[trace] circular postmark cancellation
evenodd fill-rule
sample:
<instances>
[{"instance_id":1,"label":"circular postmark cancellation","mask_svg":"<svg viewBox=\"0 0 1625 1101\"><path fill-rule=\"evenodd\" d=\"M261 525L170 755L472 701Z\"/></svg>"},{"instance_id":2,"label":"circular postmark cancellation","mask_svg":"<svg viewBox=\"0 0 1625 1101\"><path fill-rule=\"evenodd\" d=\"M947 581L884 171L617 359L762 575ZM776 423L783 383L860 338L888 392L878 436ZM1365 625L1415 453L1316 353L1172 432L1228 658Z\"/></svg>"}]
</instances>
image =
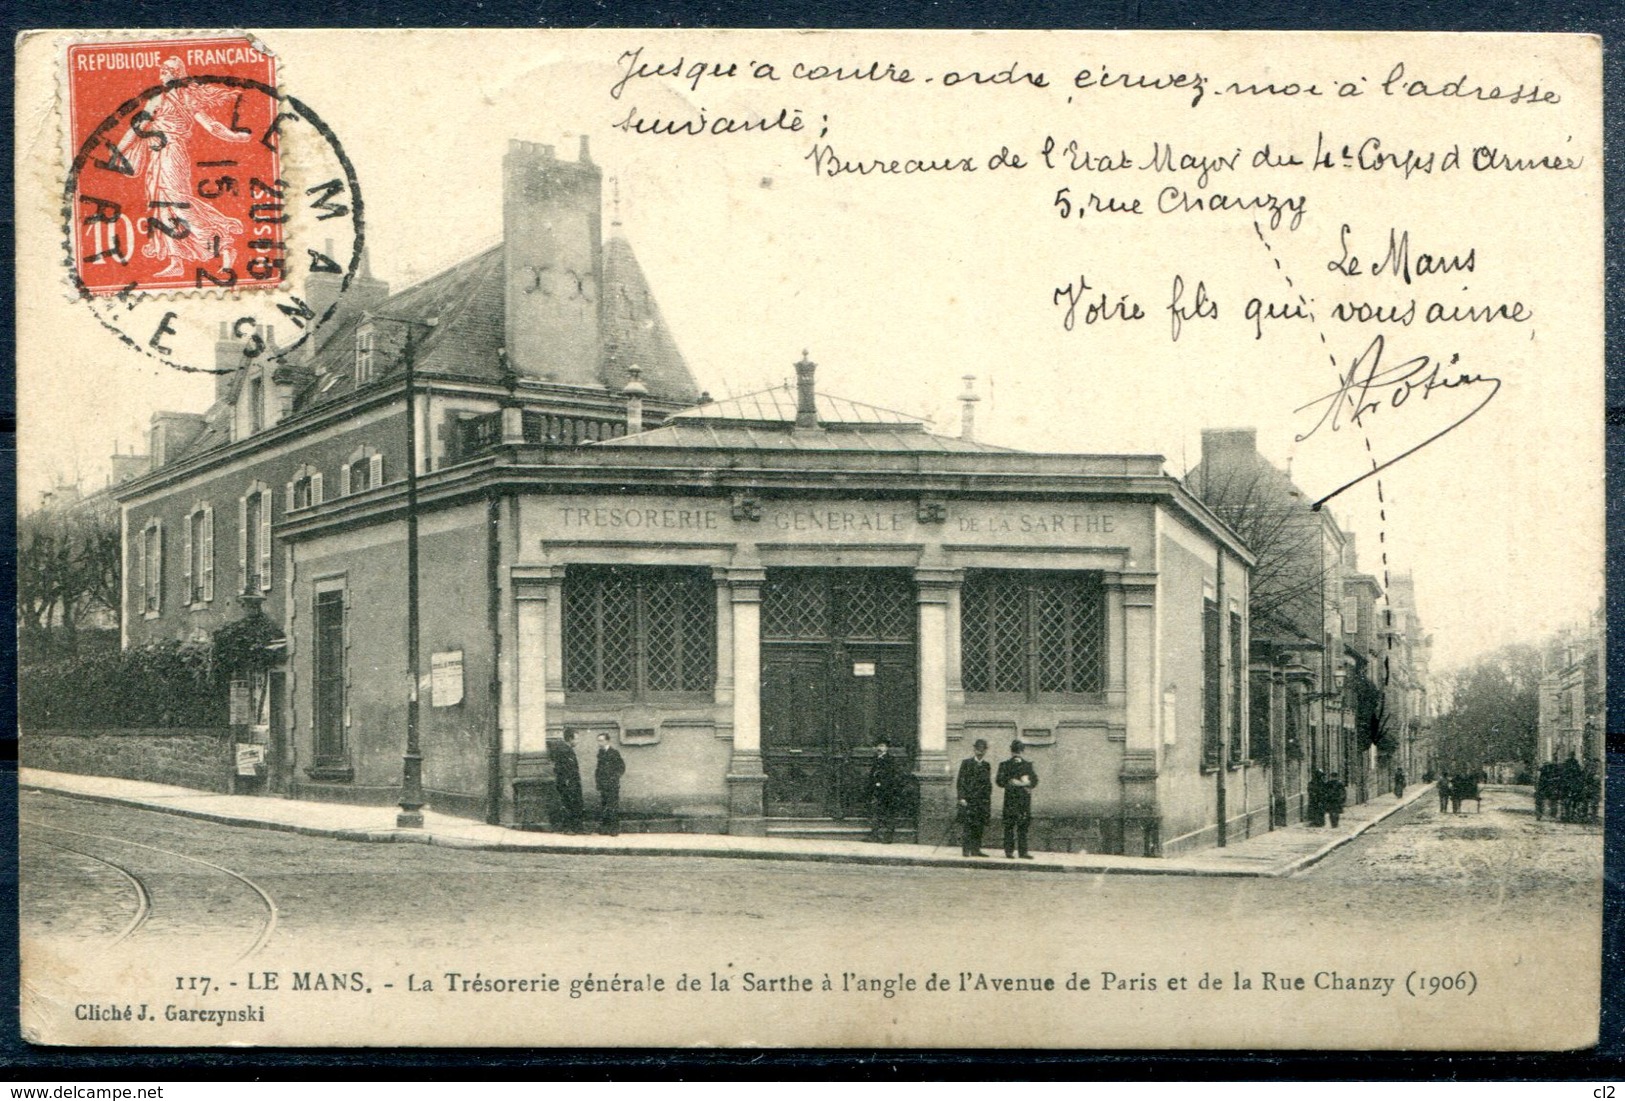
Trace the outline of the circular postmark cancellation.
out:
<instances>
[{"instance_id":1,"label":"circular postmark cancellation","mask_svg":"<svg viewBox=\"0 0 1625 1101\"><path fill-rule=\"evenodd\" d=\"M363 202L353 167L333 131L305 103L275 89L274 60L246 38L76 44L67 50L70 143L73 154L65 182L63 208L66 263L73 292L124 345L164 364L183 371L217 372L221 348L235 346L245 358L283 359L295 353L332 317L364 260ZM305 283L318 275L338 294L309 295Z\"/></svg>"}]
</instances>

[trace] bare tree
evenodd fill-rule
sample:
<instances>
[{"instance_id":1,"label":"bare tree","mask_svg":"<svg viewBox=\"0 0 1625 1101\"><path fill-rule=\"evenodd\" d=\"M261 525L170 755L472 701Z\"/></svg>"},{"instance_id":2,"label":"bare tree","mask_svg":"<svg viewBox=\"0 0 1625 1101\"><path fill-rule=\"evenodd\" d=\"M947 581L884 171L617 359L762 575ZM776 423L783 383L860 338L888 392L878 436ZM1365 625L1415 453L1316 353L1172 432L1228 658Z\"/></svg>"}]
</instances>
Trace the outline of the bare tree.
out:
<instances>
[{"instance_id":1,"label":"bare tree","mask_svg":"<svg viewBox=\"0 0 1625 1101\"><path fill-rule=\"evenodd\" d=\"M1324 546L1326 517L1312 508L1286 477L1262 460L1212 469L1204 465L1187 474L1187 486L1235 532L1256 558L1250 581L1250 609L1255 625L1270 624L1290 630L1305 639L1318 641L1322 637L1328 586L1336 574L1337 562Z\"/></svg>"},{"instance_id":2,"label":"bare tree","mask_svg":"<svg viewBox=\"0 0 1625 1101\"><path fill-rule=\"evenodd\" d=\"M68 651L76 650L78 630L93 620L117 622L120 611L121 542L117 514L110 501L92 498L63 509L40 509L19 519L17 561L17 614L24 643L49 647L54 637Z\"/></svg>"}]
</instances>

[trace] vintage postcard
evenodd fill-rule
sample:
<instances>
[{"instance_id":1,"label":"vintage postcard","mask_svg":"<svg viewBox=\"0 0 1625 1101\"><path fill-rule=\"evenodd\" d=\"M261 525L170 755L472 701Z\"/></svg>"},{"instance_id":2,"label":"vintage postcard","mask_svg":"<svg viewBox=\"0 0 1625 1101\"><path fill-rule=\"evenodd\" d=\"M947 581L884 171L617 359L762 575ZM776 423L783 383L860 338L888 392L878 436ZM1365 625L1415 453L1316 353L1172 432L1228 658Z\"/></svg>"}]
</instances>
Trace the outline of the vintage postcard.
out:
<instances>
[{"instance_id":1,"label":"vintage postcard","mask_svg":"<svg viewBox=\"0 0 1625 1101\"><path fill-rule=\"evenodd\" d=\"M1571 1049L1598 1037L1602 880L1603 240L1601 42L1568 35L286 30L234 27L184 31L38 30L16 42L22 1022L37 1044Z\"/></svg>"}]
</instances>

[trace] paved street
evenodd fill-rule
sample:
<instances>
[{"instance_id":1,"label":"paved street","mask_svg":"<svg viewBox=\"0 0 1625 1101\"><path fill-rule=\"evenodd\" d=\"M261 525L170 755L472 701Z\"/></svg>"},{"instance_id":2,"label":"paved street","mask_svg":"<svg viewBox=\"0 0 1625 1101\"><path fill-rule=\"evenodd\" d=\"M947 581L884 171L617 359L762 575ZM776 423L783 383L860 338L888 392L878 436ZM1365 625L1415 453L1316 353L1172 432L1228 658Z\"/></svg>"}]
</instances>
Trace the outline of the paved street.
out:
<instances>
[{"instance_id":1,"label":"paved street","mask_svg":"<svg viewBox=\"0 0 1625 1101\"><path fill-rule=\"evenodd\" d=\"M1440 817L1431 798L1417 803L1297 876L1285 879L1176 876L975 874L961 869L457 850L423 845L356 843L226 826L40 792L22 794L22 931L55 956L140 960L171 971L197 970L204 961L247 968L303 967L396 976L523 969L523 973L820 973L897 974L901 957L914 969L1088 976L1151 977L1174 968L1191 975L1249 969L1398 973L1426 965L1452 974L1525 955L1534 968L1517 978L1547 992L1566 969L1577 977L1567 994L1584 1003L1600 931L1601 836L1599 827L1536 822L1524 791L1489 790L1480 813ZM1261 1043L1297 1022L1264 1014L1255 1021ZM1360 1041L1359 1027L1381 1027L1382 1015L1361 1014L1347 1039Z\"/></svg>"},{"instance_id":2,"label":"paved street","mask_svg":"<svg viewBox=\"0 0 1625 1101\"><path fill-rule=\"evenodd\" d=\"M1265 935L1283 918L1306 911L1337 913L1352 932L1425 920L1449 926L1596 917L1600 903L1601 828L1536 822L1526 793L1491 789L1480 812L1441 817L1427 799L1291 880L1211 880L1134 877L1002 877L997 884L952 870L458 851L425 846L356 844L217 825L35 792L23 795L25 827L23 851L23 930L40 936L115 937L133 919L140 896L130 873L145 883L151 914L129 939L136 944L173 935L254 941L268 911L254 885L273 899L278 919L269 948L285 948L366 928L374 945L393 938L415 946L454 947L466 943L473 922L523 938L544 929L554 936L617 936L628 931L677 944L693 943L727 921L775 929L794 939L840 927L860 943L933 914L948 939L973 943L989 930L1016 926L1032 911L1085 928L1130 914L1140 935L1182 937L1223 911L1232 936ZM380 924L373 917L405 906L412 922ZM963 925L940 919L965 914Z\"/></svg>"}]
</instances>

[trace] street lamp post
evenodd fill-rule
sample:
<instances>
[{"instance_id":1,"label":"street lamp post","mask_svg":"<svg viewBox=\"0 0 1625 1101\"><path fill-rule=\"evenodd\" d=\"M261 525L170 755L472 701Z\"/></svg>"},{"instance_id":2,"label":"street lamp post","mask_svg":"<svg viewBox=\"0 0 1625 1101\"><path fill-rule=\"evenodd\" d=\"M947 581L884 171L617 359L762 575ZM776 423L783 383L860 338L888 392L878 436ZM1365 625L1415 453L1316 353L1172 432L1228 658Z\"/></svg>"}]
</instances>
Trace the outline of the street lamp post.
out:
<instances>
[{"instance_id":1,"label":"street lamp post","mask_svg":"<svg viewBox=\"0 0 1625 1101\"><path fill-rule=\"evenodd\" d=\"M412 319L371 314L373 319L395 322L407 327L403 357L406 416L406 458L407 634L408 695L406 743L403 755L401 795L396 823L398 828L421 828L424 824L419 700L421 668L420 652L418 507L417 502L417 439L415 389L416 334L419 329L432 330L437 319Z\"/></svg>"}]
</instances>

